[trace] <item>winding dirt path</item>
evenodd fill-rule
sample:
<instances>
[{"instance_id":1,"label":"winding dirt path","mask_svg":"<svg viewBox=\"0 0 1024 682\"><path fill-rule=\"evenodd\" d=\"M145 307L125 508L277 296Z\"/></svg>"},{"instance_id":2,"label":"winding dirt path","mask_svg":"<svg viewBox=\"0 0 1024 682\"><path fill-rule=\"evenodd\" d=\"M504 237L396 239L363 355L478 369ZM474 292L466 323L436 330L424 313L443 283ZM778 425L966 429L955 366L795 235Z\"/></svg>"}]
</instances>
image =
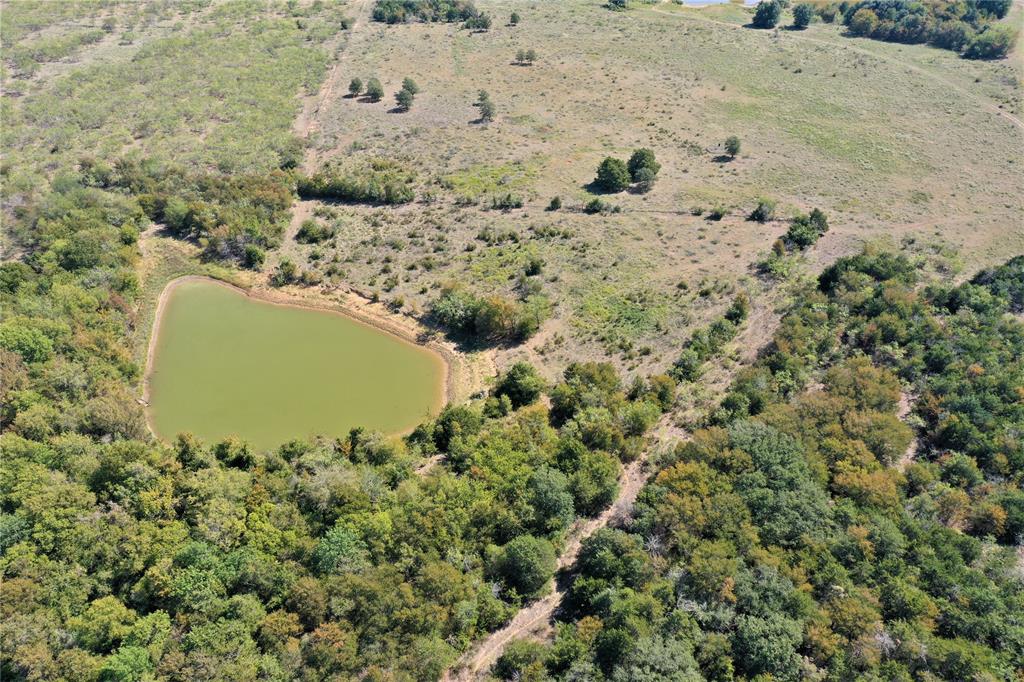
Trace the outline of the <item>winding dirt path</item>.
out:
<instances>
[{"instance_id":1,"label":"winding dirt path","mask_svg":"<svg viewBox=\"0 0 1024 682\"><path fill-rule=\"evenodd\" d=\"M785 35L796 40L814 44L845 49L867 56L883 60L906 68L920 75L927 77L966 98L972 100L983 109L1006 120L1019 129L1024 130L1024 120L1006 111L984 98L973 93L950 80L908 61L862 48L852 44L838 43L809 36L797 32L787 31ZM685 14L650 6L650 11L667 16L692 19L697 21L737 30L747 30L745 26L717 20L709 17L700 16L690 13Z\"/></svg>"},{"instance_id":2,"label":"winding dirt path","mask_svg":"<svg viewBox=\"0 0 1024 682\"><path fill-rule=\"evenodd\" d=\"M467 682L482 677L496 662L508 644L514 640L540 634L549 629L551 621L571 585L570 571L576 562L583 541L599 529L627 518L640 491L646 483L650 472L645 468L650 454L674 441L678 433L670 423L671 412L663 417L653 434L653 441L637 459L627 465L619 479L619 492L613 503L596 517L579 520L572 529L564 550L558 558L554 589L550 593L519 611L507 625L491 634L470 650L449 670L440 678L445 682Z\"/></svg>"},{"instance_id":3,"label":"winding dirt path","mask_svg":"<svg viewBox=\"0 0 1024 682\"><path fill-rule=\"evenodd\" d=\"M293 131L306 143L301 170L308 174L315 171L319 158L319 147L311 142L311 138L321 129L322 116L329 109L337 93L344 92L344 66L357 31L371 18L372 0L358 0L353 6L355 11L350 28L341 36L341 41L336 48L336 58L321 87L317 93L306 98L302 109L293 126ZM282 250L292 243L302 223L313 215L314 202L297 199L292 207L292 217L283 239L282 246L276 253L274 260L279 262ZM268 273L273 271L273 267L267 267ZM276 262L269 265L274 266Z\"/></svg>"}]
</instances>

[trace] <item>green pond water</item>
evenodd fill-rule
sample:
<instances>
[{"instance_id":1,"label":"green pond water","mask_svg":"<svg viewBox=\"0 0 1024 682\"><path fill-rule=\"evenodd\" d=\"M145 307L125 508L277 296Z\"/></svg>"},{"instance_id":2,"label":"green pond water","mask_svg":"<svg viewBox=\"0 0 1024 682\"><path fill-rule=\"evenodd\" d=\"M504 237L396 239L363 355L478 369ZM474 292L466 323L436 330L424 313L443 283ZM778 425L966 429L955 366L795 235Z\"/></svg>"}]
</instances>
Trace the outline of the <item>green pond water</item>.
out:
<instances>
[{"instance_id":1,"label":"green pond water","mask_svg":"<svg viewBox=\"0 0 1024 682\"><path fill-rule=\"evenodd\" d=\"M313 435L342 436L357 426L392 434L410 429L441 407L445 367L439 357L433 353L338 314L259 301L229 287L200 279L179 282L169 295L161 318L149 380L149 417L156 434L167 441L186 430L209 443L235 434L260 449L275 447L291 439Z\"/></svg>"}]
</instances>

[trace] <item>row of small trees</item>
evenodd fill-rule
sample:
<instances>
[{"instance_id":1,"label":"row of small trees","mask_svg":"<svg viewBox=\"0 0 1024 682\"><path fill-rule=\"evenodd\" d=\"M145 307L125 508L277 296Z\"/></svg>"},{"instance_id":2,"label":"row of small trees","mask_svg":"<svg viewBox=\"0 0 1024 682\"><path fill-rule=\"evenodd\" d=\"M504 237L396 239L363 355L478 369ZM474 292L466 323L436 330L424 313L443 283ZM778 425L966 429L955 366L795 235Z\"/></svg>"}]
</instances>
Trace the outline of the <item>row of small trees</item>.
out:
<instances>
[{"instance_id":1,"label":"row of small trees","mask_svg":"<svg viewBox=\"0 0 1024 682\"><path fill-rule=\"evenodd\" d=\"M355 77L350 81L348 92L351 97L357 97L363 93L371 102L378 102L384 97L384 91L381 82L375 77L369 78L365 85L360 77ZM401 109L406 111L411 109L416 94L420 92L419 87L412 78L406 77L403 81L401 89L395 95L396 102Z\"/></svg>"}]
</instances>

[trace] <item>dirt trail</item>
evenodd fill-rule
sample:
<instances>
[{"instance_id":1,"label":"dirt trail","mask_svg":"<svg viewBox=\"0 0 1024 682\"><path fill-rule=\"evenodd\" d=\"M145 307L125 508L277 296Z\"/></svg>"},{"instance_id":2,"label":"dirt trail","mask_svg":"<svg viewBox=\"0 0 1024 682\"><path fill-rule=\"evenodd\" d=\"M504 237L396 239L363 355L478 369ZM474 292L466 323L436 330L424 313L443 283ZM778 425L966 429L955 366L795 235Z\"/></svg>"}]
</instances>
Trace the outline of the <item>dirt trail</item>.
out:
<instances>
[{"instance_id":1,"label":"dirt trail","mask_svg":"<svg viewBox=\"0 0 1024 682\"><path fill-rule=\"evenodd\" d=\"M858 47L854 45L819 39L804 35L797 32L787 31L786 36L800 41L832 47L840 47L867 56L879 59L902 66L918 74L922 75L971 100L987 111L1003 118L1019 129L1024 130L1024 120L1000 108L995 104L967 90L950 80L905 60ZM650 7L651 11L668 16L687 18L728 28L740 30L746 30L745 26L716 20L711 18L665 10L657 7Z\"/></svg>"},{"instance_id":2,"label":"dirt trail","mask_svg":"<svg viewBox=\"0 0 1024 682\"><path fill-rule=\"evenodd\" d=\"M293 130L306 143L301 170L307 174L315 171L319 156L319 148L311 142L311 137L320 130L322 115L330 106L336 93L343 92L344 66L355 36L360 27L370 19L372 0L359 0L353 5L355 12L350 27L341 37L341 41L337 47L335 61L319 91L305 99L302 109L293 126ZM292 208L292 217L283 239L282 250L292 243L302 223L312 216L314 203L297 199ZM281 256L280 250L274 259L279 260ZM273 267L268 267L267 271L272 273Z\"/></svg>"},{"instance_id":3,"label":"dirt trail","mask_svg":"<svg viewBox=\"0 0 1024 682\"><path fill-rule=\"evenodd\" d=\"M915 460L918 449L918 439L916 433L905 451L896 464L896 468L903 473L909 465ZM905 421L907 417L911 414L915 397L905 392L901 392L897 407L897 416L901 421Z\"/></svg>"},{"instance_id":4,"label":"dirt trail","mask_svg":"<svg viewBox=\"0 0 1024 682\"><path fill-rule=\"evenodd\" d=\"M467 682L481 677L491 668L511 641L545 632L552 618L562 601L571 583L568 572L576 562L583 541L599 529L627 518L638 495L650 475L645 467L650 455L674 439L678 433L670 423L670 414L662 418L654 433L654 440L639 458L627 465L619 479L619 492L613 503L597 517L578 521L571 530L564 550L558 558L555 584L552 592L519 611L506 626L492 633L464 656L454 667L442 676L443 682Z\"/></svg>"}]
</instances>

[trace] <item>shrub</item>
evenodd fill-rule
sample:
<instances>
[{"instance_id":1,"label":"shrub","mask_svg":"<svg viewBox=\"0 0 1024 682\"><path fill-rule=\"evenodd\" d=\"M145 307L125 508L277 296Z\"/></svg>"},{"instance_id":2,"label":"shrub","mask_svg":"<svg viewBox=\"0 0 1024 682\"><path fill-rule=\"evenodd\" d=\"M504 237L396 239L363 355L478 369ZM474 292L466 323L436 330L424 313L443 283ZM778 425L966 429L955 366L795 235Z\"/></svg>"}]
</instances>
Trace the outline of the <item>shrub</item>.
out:
<instances>
[{"instance_id":1,"label":"shrub","mask_svg":"<svg viewBox=\"0 0 1024 682\"><path fill-rule=\"evenodd\" d=\"M623 191L629 187L631 178L626 164L622 161L613 157L606 157L601 163L598 168L596 178L594 182L597 187L603 191L611 193L615 193Z\"/></svg>"},{"instance_id":2,"label":"shrub","mask_svg":"<svg viewBox=\"0 0 1024 682\"><path fill-rule=\"evenodd\" d=\"M815 13L815 9L813 5L809 3L800 3L793 9L793 27L800 29L805 29L811 22Z\"/></svg>"},{"instance_id":3,"label":"shrub","mask_svg":"<svg viewBox=\"0 0 1024 682\"><path fill-rule=\"evenodd\" d=\"M380 81L376 78L370 78L367 83L365 93L366 95L371 101L376 102L380 101L384 95L383 87Z\"/></svg>"},{"instance_id":4,"label":"shrub","mask_svg":"<svg viewBox=\"0 0 1024 682\"><path fill-rule=\"evenodd\" d=\"M708 218L713 221L720 221L728 212L726 208L722 206L716 206L710 210L708 214Z\"/></svg>"},{"instance_id":5,"label":"shrub","mask_svg":"<svg viewBox=\"0 0 1024 682\"><path fill-rule=\"evenodd\" d=\"M257 271L261 269L265 262L266 256L264 250L253 244L247 244L244 251L243 263L246 267Z\"/></svg>"},{"instance_id":6,"label":"shrub","mask_svg":"<svg viewBox=\"0 0 1024 682\"><path fill-rule=\"evenodd\" d=\"M739 153L741 149L741 140L736 136L729 136L724 143L725 150L731 158L735 158Z\"/></svg>"},{"instance_id":7,"label":"shrub","mask_svg":"<svg viewBox=\"0 0 1024 682\"><path fill-rule=\"evenodd\" d=\"M634 177L637 184L637 191L644 194L650 191L654 186L656 178L656 172L650 168L646 167L639 169Z\"/></svg>"},{"instance_id":8,"label":"shrub","mask_svg":"<svg viewBox=\"0 0 1024 682\"><path fill-rule=\"evenodd\" d=\"M515 10L510 14L509 25L514 26L518 25L520 21L520 16Z\"/></svg>"},{"instance_id":9,"label":"shrub","mask_svg":"<svg viewBox=\"0 0 1024 682\"><path fill-rule=\"evenodd\" d=\"M827 218L823 212L818 209L813 209L810 215L799 215L793 219L785 237L785 241L802 250L816 243L818 239L828 231Z\"/></svg>"},{"instance_id":10,"label":"shrub","mask_svg":"<svg viewBox=\"0 0 1024 682\"><path fill-rule=\"evenodd\" d=\"M280 263L271 279L272 286L282 286L293 283L298 280L298 269L294 262L289 259L285 258Z\"/></svg>"},{"instance_id":11,"label":"shrub","mask_svg":"<svg viewBox=\"0 0 1024 682\"><path fill-rule=\"evenodd\" d=\"M471 30L486 31L490 29L492 24L492 21L489 15L485 13L482 13L476 16L471 17L464 22L464 27Z\"/></svg>"},{"instance_id":12,"label":"shrub","mask_svg":"<svg viewBox=\"0 0 1024 682\"><path fill-rule=\"evenodd\" d=\"M408 203L414 199L414 192L411 186L413 175L393 162L374 160L366 166L346 171L332 168L323 169L311 177L298 176L296 186L299 196L305 198L329 199L362 203L397 204Z\"/></svg>"},{"instance_id":13,"label":"shrub","mask_svg":"<svg viewBox=\"0 0 1024 682\"><path fill-rule=\"evenodd\" d=\"M395 96L396 102L399 108L405 111L411 110L414 100L414 93L403 88L397 92Z\"/></svg>"},{"instance_id":14,"label":"shrub","mask_svg":"<svg viewBox=\"0 0 1024 682\"><path fill-rule=\"evenodd\" d=\"M392 24L403 23L417 19L428 22L443 22L450 23L468 20L477 16L478 12L472 0L377 0L373 9L372 20Z\"/></svg>"},{"instance_id":15,"label":"shrub","mask_svg":"<svg viewBox=\"0 0 1024 682\"><path fill-rule=\"evenodd\" d=\"M747 219L762 223L769 221L774 217L775 202L768 199L760 199L757 205Z\"/></svg>"},{"instance_id":16,"label":"shrub","mask_svg":"<svg viewBox=\"0 0 1024 682\"><path fill-rule=\"evenodd\" d=\"M640 181L638 174L641 170L646 169L651 172L651 177L656 176L660 169L660 165L656 160L653 151L647 148L641 148L634 151L627 164L628 171L631 178L635 183Z\"/></svg>"},{"instance_id":17,"label":"shrub","mask_svg":"<svg viewBox=\"0 0 1024 682\"><path fill-rule=\"evenodd\" d=\"M777 0L762 0L757 6L752 22L752 26L765 29L775 27L779 20L782 9L782 4Z\"/></svg>"},{"instance_id":18,"label":"shrub","mask_svg":"<svg viewBox=\"0 0 1024 682\"><path fill-rule=\"evenodd\" d=\"M618 207L606 202L596 196L584 206L584 213L591 214L601 214L617 212L619 211Z\"/></svg>"},{"instance_id":19,"label":"shrub","mask_svg":"<svg viewBox=\"0 0 1024 682\"><path fill-rule=\"evenodd\" d=\"M494 393L495 397L507 396L515 409L535 402L540 396L546 383L533 366L525 362L517 362L500 378L495 387Z\"/></svg>"},{"instance_id":20,"label":"shrub","mask_svg":"<svg viewBox=\"0 0 1024 682\"><path fill-rule=\"evenodd\" d=\"M312 219L306 219L301 225L296 235L296 240L305 244L319 243L333 237L333 230L317 221Z\"/></svg>"},{"instance_id":21,"label":"shrub","mask_svg":"<svg viewBox=\"0 0 1024 682\"><path fill-rule=\"evenodd\" d=\"M410 77L403 78L402 89L407 91L414 95L419 94L420 90L417 83Z\"/></svg>"},{"instance_id":22,"label":"shrub","mask_svg":"<svg viewBox=\"0 0 1024 682\"><path fill-rule=\"evenodd\" d=\"M522 596L534 596L542 590L553 576L557 565L555 551L549 541L529 535L520 535L501 548L495 567L495 573Z\"/></svg>"},{"instance_id":23,"label":"shrub","mask_svg":"<svg viewBox=\"0 0 1024 682\"><path fill-rule=\"evenodd\" d=\"M348 92L354 97L359 95L362 91L363 85L361 78L355 77L351 79L348 89Z\"/></svg>"},{"instance_id":24,"label":"shrub","mask_svg":"<svg viewBox=\"0 0 1024 682\"><path fill-rule=\"evenodd\" d=\"M556 211L562 209L562 199L558 196L556 196L551 199L547 208L548 211Z\"/></svg>"}]
</instances>

